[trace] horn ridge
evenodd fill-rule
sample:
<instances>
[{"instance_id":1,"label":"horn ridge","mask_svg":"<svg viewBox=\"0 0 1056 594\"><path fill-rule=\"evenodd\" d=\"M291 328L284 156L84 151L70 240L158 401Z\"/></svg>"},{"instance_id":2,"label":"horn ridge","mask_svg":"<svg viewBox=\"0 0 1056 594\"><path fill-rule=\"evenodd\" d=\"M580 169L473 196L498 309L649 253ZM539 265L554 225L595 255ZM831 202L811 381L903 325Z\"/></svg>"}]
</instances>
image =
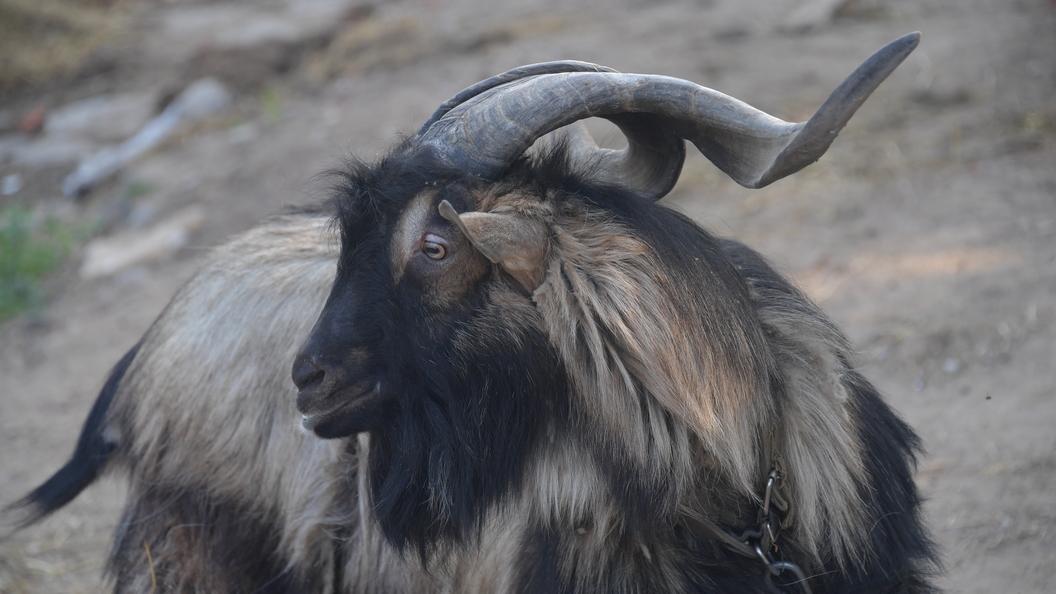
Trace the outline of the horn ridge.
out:
<instances>
[{"instance_id":1,"label":"horn ridge","mask_svg":"<svg viewBox=\"0 0 1056 594\"><path fill-rule=\"evenodd\" d=\"M421 126L416 135L421 136L438 120L453 108L478 95L488 90L526 77L567 72L618 72L613 69L593 63L571 60L538 63L518 67L476 83L463 90L437 108L427 121Z\"/></svg>"}]
</instances>

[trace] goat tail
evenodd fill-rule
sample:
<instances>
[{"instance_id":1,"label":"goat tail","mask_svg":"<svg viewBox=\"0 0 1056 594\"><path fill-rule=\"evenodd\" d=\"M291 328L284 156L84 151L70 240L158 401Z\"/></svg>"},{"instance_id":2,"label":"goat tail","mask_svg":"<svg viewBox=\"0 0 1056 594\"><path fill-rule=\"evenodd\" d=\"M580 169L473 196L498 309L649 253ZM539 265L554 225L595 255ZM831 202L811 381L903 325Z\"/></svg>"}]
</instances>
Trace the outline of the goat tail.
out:
<instances>
[{"instance_id":1,"label":"goat tail","mask_svg":"<svg viewBox=\"0 0 1056 594\"><path fill-rule=\"evenodd\" d=\"M107 434L107 413L122 380L140 347L140 342L127 352L111 371L84 423L74 451L69 461L47 480L20 500L3 508L0 512L3 528L0 533L13 533L34 524L69 503L100 476L120 444L115 436Z\"/></svg>"}]
</instances>

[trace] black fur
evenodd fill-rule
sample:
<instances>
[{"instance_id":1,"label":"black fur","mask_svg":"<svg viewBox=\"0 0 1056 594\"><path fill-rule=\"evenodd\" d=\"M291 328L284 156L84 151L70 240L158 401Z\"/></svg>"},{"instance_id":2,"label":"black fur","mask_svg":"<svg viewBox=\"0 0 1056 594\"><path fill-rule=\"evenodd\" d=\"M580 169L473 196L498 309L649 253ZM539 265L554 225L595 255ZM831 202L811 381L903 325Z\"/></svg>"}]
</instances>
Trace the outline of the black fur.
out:
<instances>
[{"instance_id":1,"label":"black fur","mask_svg":"<svg viewBox=\"0 0 1056 594\"><path fill-rule=\"evenodd\" d=\"M108 570L115 579L115 594L141 592L143 587L153 588L154 582L160 592L225 592L251 594L309 593L321 591L325 580L324 567L287 569L287 560L276 554L281 536L275 522L260 510L249 508L245 504L205 495L178 485L139 485L135 489L114 540Z\"/></svg>"},{"instance_id":2,"label":"black fur","mask_svg":"<svg viewBox=\"0 0 1056 594\"><path fill-rule=\"evenodd\" d=\"M483 181L464 178L403 146L376 166L354 165L347 177L348 187L337 200L343 243L336 286L305 349L336 358L353 351L369 351L368 362L357 372L378 379L385 393L375 408L333 429L333 436L366 430L372 435L370 473L375 514L386 536L397 548L414 547L424 556L435 543L459 543L477 533L488 506L519 490L525 461L545 436L582 441L597 455L625 515L623 529L614 535L611 582L589 584L589 591L647 591L659 580L658 569L643 559L638 543L648 542L680 550L677 571L687 592L774 592L776 587L761 577L761 566L673 523L669 511L656 508L666 486L649 482L614 448L615 442L584 429L590 411L577 411L569 382L548 339L532 327L517 327L497 312L484 284L470 292L468 300L440 314L418 300L415 286L393 282L389 250L392 226L406 204L419 191L431 185L460 211L473 210L473 193L485 189ZM763 286L811 316L820 312L753 252L739 243L719 241L685 217L617 188L592 185L588 176L571 173L560 149L542 160L517 162L499 184L542 197L559 209L563 200L576 200L623 223L658 253L675 285L683 289L689 319L702 307L713 308L697 319L730 320L762 332L755 320L750 285ZM918 438L882 401L865 380L855 373L844 379L852 386L872 483L861 490L872 512L873 556L850 572L844 572L829 558L811 581L815 592L927 592L934 552L920 521L920 502L912 477ZM574 553L566 533L549 524L537 526L521 552L521 592L574 592L574 577L560 574L558 566ZM732 362L748 374L766 370L764 381L780 384L781 378L764 353L752 353L754 360ZM727 524L741 528L754 511L750 501L727 505ZM720 352L732 335L721 323L706 330ZM789 545L782 556L810 568L808 555ZM725 298L704 303L693 293L704 286ZM470 347L456 350L454 338L468 335ZM722 491L723 476L712 476L715 492Z\"/></svg>"},{"instance_id":3,"label":"black fur","mask_svg":"<svg viewBox=\"0 0 1056 594\"><path fill-rule=\"evenodd\" d=\"M141 345L137 344L124 355L111 371L84 423L73 454L68 462L44 483L6 510L24 509L28 514L18 523L21 529L42 519L67 504L100 476L118 445L104 435L104 425L108 409L123 377L135 357Z\"/></svg>"},{"instance_id":4,"label":"black fur","mask_svg":"<svg viewBox=\"0 0 1056 594\"><path fill-rule=\"evenodd\" d=\"M873 555L857 569L857 575L828 574L822 578L828 592L850 591L872 594L903 592L933 592L927 578L939 564L934 545L923 528L922 501L913 478L917 455L921 449L920 440L910 427L891 410L871 384L857 373L853 373L845 380L854 390L854 403L864 450L869 453L865 460L868 474L873 482L860 493L868 509L875 512L870 531ZM891 583L900 584L893 589Z\"/></svg>"},{"instance_id":5,"label":"black fur","mask_svg":"<svg viewBox=\"0 0 1056 594\"><path fill-rule=\"evenodd\" d=\"M676 546L683 551L676 572L681 579L681 591L691 594L777 594L781 592L796 592L787 581L776 579L773 584L762 578L761 566L756 560L743 557L726 550L714 540L703 539L680 528L655 527L651 530L627 531L614 535L615 554L601 573L600 580L589 580L584 589L575 587L558 569L567 557L577 555L571 541L575 536L560 536L554 526L540 526L531 534L521 552L519 584L514 591L533 594L565 593L649 592L656 591L656 585L668 581L663 568L641 553L640 543L649 540ZM843 590L828 590L835 593Z\"/></svg>"}]
</instances>

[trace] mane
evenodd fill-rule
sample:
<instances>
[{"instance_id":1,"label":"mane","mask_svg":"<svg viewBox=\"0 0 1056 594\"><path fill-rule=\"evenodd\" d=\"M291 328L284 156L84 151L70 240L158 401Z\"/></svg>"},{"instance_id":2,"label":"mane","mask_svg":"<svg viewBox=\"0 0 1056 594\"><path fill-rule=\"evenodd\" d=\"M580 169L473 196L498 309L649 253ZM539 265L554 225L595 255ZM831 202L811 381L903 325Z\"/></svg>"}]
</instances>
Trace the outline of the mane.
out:
<instances>
[{"instance_id":1,"label":"mane","mask_svg":"<svg viewBox=\"0 0 1056 594\"><path fill-rule=\"evenodd\" d=\"M423 560L480 540L495 509L529 500L538 522L596 520L617 509L610 520L626 530L676 524L683 513L703 514L734 528L752 522L768 469L780 463L795 507L794 546L820 565L833 558L841 565L864 554L862 494L868 484L845 378L851 356L845 340L808 300L772 271L758 255L739 244L719 240L682 215L617 187L595 184L590 171L573 171L561 142L551 150L517 161L499 184L464 178L422 155L395 151L374 167L358 166L338 207L344 235L371 232L357 226L353 209L367 209L386 221L415 193L432 185L442 198L473 211L514 210L543 219L550 233L545 280L527 302L495 276L456 313L456 322L442 330L413 330L413 344L396 344L381 326L396 324L407 329L432 329L429 317L414 309L375 312L378 328L355 331L376 333L383 358L401 366L400 404L385 412L381 428L371 434L370 488L380 528L398 549L413 544ZM361 286L387 280L360 278Z\"/></svg>"},{"instance_id":2,"label":"mane","mask_svg":"<svg viewBox=\"0 0 1056 594\"><path fill-rule=\"evenodd\" d=\"M868 553L860 491L867 482L849 389L845 382L853 356L845 338L816 306L772 270L759 255L737 242L719 240L681 214L616 188L593 185L588 171L573 181L559 176L569 170L559 146L538 158L536 169L552 188L578 187L576 194L553 189L547 201L553 209L551 251L546 280L534 295L549 337L559 353L575 390L572 413L589 427L594 455L605 461L619 493L638 493L623 500L631 509L658 508L659 519L667 519L694 496L702 473L740 493L745 502L758 502L766 474L773 465L781 465L798 515L795 527L798 542L817 562L833 556L841 565ZM720 508L706 511L734 521L737 515Z\"/></svg>"}]
</instances>

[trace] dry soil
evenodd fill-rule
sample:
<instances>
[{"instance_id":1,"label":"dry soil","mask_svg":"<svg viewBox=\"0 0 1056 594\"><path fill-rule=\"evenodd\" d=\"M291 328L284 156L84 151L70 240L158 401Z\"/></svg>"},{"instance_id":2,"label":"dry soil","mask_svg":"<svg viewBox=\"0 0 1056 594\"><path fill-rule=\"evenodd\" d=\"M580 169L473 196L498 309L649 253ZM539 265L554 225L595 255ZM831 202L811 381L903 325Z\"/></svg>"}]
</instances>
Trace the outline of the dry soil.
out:
<instances>
[{"instance_id":1,"label":"dry soil","mask_svg":"<svg viewBox=\"0 0 1056 594\"><path fill-rule=\"evenodd\" d=\"M804 2L765 0L578 1L528 0L512 8L466 0L402 0L374 5L353 5L328 29L318 27L242 49L215 39L245 32L246 14L290 15L284 2L152 2L128 8L129 28L108 47L105 64L78 78L8 96L12 110L40 102L50 105L100 92L166 92L201 74L218 74L238 93L235 106L226 118L190 130L74 204L59 195L62 171L0 165L0 175L21 171L28 183L18 199L91 216L130 202L137 217L113 217L115 230L197 203L206 213L205 224L177 256L90 282L76 278L74 262L50 284L54 298L43 311L5 323L0 334L0 502L11 502L63 464L109 367L137 340L208 247L279 208L320 198L327 184L314 176L353 152L369 160L395 140L395 131L413 131L439 103L470 83L517 65L555 59L591 60L623 71L675 75L724 91L787 120L804 120L849 71L882 44L912 30L924 33L919 50L871 97L819 164L763 190L742 190L699 156L690 158L677 189L664 201L720 233L741 238L768 256L842 324L861 351L861 367L922 436L928 452L918 470L929 524L942 548L948 592L1046 593L1056 589L1056 196L1056 5L1048 0L861 0L843 3L835 17L797 31L791 13ZM100 570L124 492L120 482L105 479L48 520L0 544L0 592L94 592L106 589Z\"/></svg>"}]
</instances>

